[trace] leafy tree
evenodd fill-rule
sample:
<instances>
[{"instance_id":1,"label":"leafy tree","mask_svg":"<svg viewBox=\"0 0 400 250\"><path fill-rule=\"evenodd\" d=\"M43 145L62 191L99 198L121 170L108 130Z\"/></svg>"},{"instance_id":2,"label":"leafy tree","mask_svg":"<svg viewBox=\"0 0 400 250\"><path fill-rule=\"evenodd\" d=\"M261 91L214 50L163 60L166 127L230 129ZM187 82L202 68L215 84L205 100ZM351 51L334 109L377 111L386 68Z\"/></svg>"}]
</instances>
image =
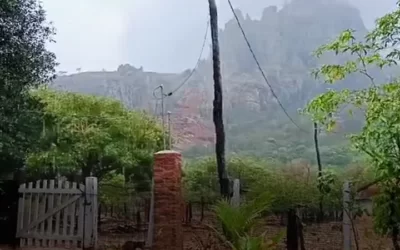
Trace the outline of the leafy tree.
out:
<instances>
[{"instance_id":1,"label":"leafy tree","mask_svg":"<svg viewBox=\"0 0 400 250\"><path fill-rule=\"evenodd\" d=\"M35 173L42 174L46 172L54 176L57 172L64 175L76 174L81 171L84 178L92 174L100 179L108 173L115 170L119 173L125 174L125 178L132 178L136 180L142 180L148 184L151 177L151 167L153 153L161 147L161 129L154 119L145 113L130 111L124 108L120 102L110 99L74 93L53 91L45 89L41 89L31 92L35 99L44 105L45 115L43 121L43 130L40 142L40 151L29 155L27 162L31 174Z\"/></svg>"},{"instance_id":2,"label":"leafy tree","mask_svg":"<svg viewBox=\"0 0 400 250\"><path fill-rule=\"evenodd\" d=\"M131 197L130 189L126 187L125 178L122 174L117 174L114 170L105 175L103 179L99 184L100 192L99 191L100 196L99 197L100 203L107 205L120 204L126 201L128 197Z\"/></svg>"},{"instance_id":3,"label":"leafy tree","mask_svg":"<svg viewBox=\"0 0 400 250\"><path fill-rule=\"evenodd\" d=\"M40 106L37 102L31 99L28 93L29 89L52 79L54 75L55 59L55 55L46 49L46 43L52 41L53 29L46 21L45 13L39 1L34 0L4 0L0 2L0 77L0 155L1 173L6 173L22 167L26 154L35 148L35 142L38 141L38 130L41 124L38 113Z\"/></svg>"},{"instance_id":4,"label":"leafy tree","mask_svg":"<svg viewBox=\"0 0 400 250\"><path fill-rule=\"evenodd\" d=\"M372 69L387 67L396 64L400 54L395 45L399 42L400 24L400 4L398 9L377 20L375 29L368 34L363 41L356 41L353 30L346 30L334 41L319 48L315 53L319 56L327 52L333 52L337 54L351 54L353 58L343 64L324 65L315 71L315 76L321 76L330 84L344 79L353 73L360 73L366 77L367 83L364 89L356 90L345 89L341 91L331 90L317 97L307 106L306 110L314 120L324 124L329 130L335 125L337 120L334 114L344 107L351 106L350 113L355 109L361 110L365 116L365 124L359 133L350 136L353 146L361 152L367 154L372 163L377 177L380 181L382 192L375 202L375 223L377 231L383 234L390 234L395 249L400 249L398 242L400 219L400 206L398 200L400 193L400 167L399 163L400 155L400 85L397 79L378 84L370 73Z\"/></svg>"},{"instance_id":5,"label":"leafy tree","mask_svg":"<svg viewBox=\"0 0 400 250\"><path fill-rule=\"evenodd\" d=\"M215 162L211 158L197 161L193 163L186 165L184 171L184 177L183 179L185 187L185 196L188 201L197 202L213 203L217 200L219 196L218 187L218 182L216 178L216 167Z\"/></svg>"}]
</instances>

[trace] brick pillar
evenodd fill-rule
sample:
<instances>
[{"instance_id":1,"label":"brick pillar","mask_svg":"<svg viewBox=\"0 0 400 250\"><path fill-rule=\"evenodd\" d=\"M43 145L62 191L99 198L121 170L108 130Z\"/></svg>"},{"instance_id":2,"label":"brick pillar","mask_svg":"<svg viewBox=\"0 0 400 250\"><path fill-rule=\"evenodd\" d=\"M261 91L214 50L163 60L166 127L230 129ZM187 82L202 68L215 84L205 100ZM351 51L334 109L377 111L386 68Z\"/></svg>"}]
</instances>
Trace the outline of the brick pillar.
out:
<instances>
[{"instance_id":1,"label":"brick pillar","mask_svg":"<svg viewBox=\"0 0 400 250\"><path fill-rule=\"evenodd\" d=\"M171 151L161 151L155 154L154 175L154 237L153 250L181 250L183 249L182 206L183 201L181 180L182 176L181 160L181 155L179 152Z\"/></svg>"}]
</instances>

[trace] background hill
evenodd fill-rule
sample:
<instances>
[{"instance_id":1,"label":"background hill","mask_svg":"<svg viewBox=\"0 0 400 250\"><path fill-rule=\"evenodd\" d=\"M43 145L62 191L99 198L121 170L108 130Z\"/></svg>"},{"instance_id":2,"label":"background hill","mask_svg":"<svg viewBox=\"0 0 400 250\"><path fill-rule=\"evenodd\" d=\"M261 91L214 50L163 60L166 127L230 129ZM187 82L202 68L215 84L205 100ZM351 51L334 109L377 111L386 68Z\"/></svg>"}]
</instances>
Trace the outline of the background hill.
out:
<instances>
[{"instance_id":1,"label":"background hill","mask_svg":"<svg viewBox=\"0 0 400 250\"><path fill-rule=\"evenodd\" d=\"M297 111L316 95L325 91L327 86L311 78L310 71L322 63L335 61L339 62L345 58L327 57L317 60L311 53L319 46L331 40L344 29L355 29L361 38L367 32L357 9L341 1L293 0L281 9L271 6L264 9L260 19L254 19L237 12L252 46L276 93L284 106L306 133L302 132L292 124L280 109L257 68L240 32L235 20L229 20L220 32L220 40L225 106L228 152L256 155L263 158L270 157L284 161L300 158L314 161L315 156L312 137L312 124L306 118L298 116ZM190 70L177 74L162 74L154 72L147 72L130 65L122 65L114 72L85 72L59 77L53 82L52 87L65 90L111 97L118 99L131 108L145 110L159 115L161 108L153 96L153 90L162 83L168 93L176 88L190 72ZM193 75L186 84L166 100L166 110L171 110L174 131L178 147L189 157L204 155L213 151L212 143L213 139L212 108L213 88L211 55L201 62ZM332 135L321 134L321 151L324 162L328 164L344 165L353 161L355 157L348 149L344 134L358 128L362 119L345 119L336 133ZM360 88L367 84L364 78L355 76L334 87ZM379 75L372 68L371 72L378 80L383 81L390 76L390 71Z\"/></svg>"}]
</instances>

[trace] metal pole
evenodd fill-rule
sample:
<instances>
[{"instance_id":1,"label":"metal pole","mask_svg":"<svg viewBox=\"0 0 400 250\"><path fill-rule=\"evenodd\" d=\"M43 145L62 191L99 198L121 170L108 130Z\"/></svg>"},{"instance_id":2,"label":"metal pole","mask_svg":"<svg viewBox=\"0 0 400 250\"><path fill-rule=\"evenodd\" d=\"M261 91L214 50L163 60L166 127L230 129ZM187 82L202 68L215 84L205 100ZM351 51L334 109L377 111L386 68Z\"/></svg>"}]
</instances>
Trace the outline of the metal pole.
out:
<instances>
[{"instance_id":1,"label":"metal pole","mask_svg":"<svg viewBox=\"0 0 400 250\"><path fill-rule=\"evenodd\" d=\"M168 127L169 143L169 148L171 151L172 147L172 141L171 126L172 126L171 121L171 112L169 111L167 112L168 118Z\"/></svg>"},{"instance_id":2,"label":"metal pole","mask_svg":"<svg viewBox=\"0 0 400 250\"><path fill-rule=\"evenodd\" d=\"M346 250L351 250L351 244L352 240L351 233L351 220L350 215L351 217L351 211L349 211L349 203L351 202L350 191L351 183L348 181L346 181L343 186L343 221L342 225L343 241L343 249Z\"/></svg>"},{"instance_id":3,"label":"metal pole","mask_svg":"<svg viewBox=\"0 0 400 250\"><path fill-rule=\"evenodd\" d=\"M145 242L146 247L150 249L153 245L154 235L154 178L153 176L152 183L152 188L150 206L149 222L148 225L147 235L146 244Z\"/></svg>"},{"instance_id":4,"label":"metal pole","mask_svg":"<svg viewBox=\"0 0 400 250\"><path fill-rule=\"evenodd\" d=\"M161 110L162 114L162 126L163 142L163 147L164 151L166 149L166 145L165 130L165 123L164 106L164 97L165 97L164 93L164 89L163 85L160 85L161 93L161 104L162 112Z\"/></svg>"},{"instance_id":5,"label":"metal pole","mask_svg":"<svg viewBox=\"0 0 400 250\"><path fill-rule=\"evenodd\" d=\"M315 146L316 156L318 167L318 185L320 194L319 201L319 221L322 222L324 218L323 203L323 195L321 187L322 167L320 154L318 136L318 125L315 121L314 124L314 142Z\"/></svg>"}]
</instances>

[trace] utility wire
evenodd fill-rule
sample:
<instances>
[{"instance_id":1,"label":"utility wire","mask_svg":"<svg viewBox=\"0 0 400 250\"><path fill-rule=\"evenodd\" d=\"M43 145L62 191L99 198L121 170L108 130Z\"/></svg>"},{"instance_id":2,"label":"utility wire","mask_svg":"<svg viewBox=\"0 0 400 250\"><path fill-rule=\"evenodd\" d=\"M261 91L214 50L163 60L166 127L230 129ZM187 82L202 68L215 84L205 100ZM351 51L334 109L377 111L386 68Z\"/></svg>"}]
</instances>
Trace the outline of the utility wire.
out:
<instances>
[{"instance_id":1,"label":"utility wire","mask_svg":"<svg viewBox=\"0 0 400 250\"><path fill-rule=\"evenodd\" d=\"M286 110L281 102L273 89L272 85L269 82L257 58L253 50L245 32L242 26L238 17L235 12L234 8L231 2L231 0L228 0L229 5L244 38L249 49L256 63L258 68L261 72L262 76L269 87L271 91L272 94L285 114L289 119L297 128L303 132L308 133L310 133L300 127L293 119Z\"/></svg>"},{"instance_id":2,"label":"utility wire","mask_svg":"<svg viewBox=\"0 0 400 250\"><path fill-rule=\"evenodd\" d=\"M198 66L200 63L203 53L207 39L208 35L208 32L210 23L208 20L205 33L202 46L200 52L198 59L195 66L187 77L183 80L181 84L172 91L167 94L167 96L170 96L180 89L192 76L196 70Z\"/></svg>"},{"instance_id":3,"label":"utility wire","mask_svg":"<svg viewBox=\"0 0 400 250\"><path fill-rule=\"evenodd\" d=\"M164 95L166 96L170 96L174 94L175 93L188 82L195 72L201 61L201 60L204 50L208 35L208 32L210 23L208 20L205 33L202 46L200 52L198 59L195 66L191 71L187 77L174 89L166 94ZM155 93L155 91L160 87L158 87L154 89L153 94L154 98L156 99L160 99L163 97L158 97Z\"/></svg>"}]
</instances>

